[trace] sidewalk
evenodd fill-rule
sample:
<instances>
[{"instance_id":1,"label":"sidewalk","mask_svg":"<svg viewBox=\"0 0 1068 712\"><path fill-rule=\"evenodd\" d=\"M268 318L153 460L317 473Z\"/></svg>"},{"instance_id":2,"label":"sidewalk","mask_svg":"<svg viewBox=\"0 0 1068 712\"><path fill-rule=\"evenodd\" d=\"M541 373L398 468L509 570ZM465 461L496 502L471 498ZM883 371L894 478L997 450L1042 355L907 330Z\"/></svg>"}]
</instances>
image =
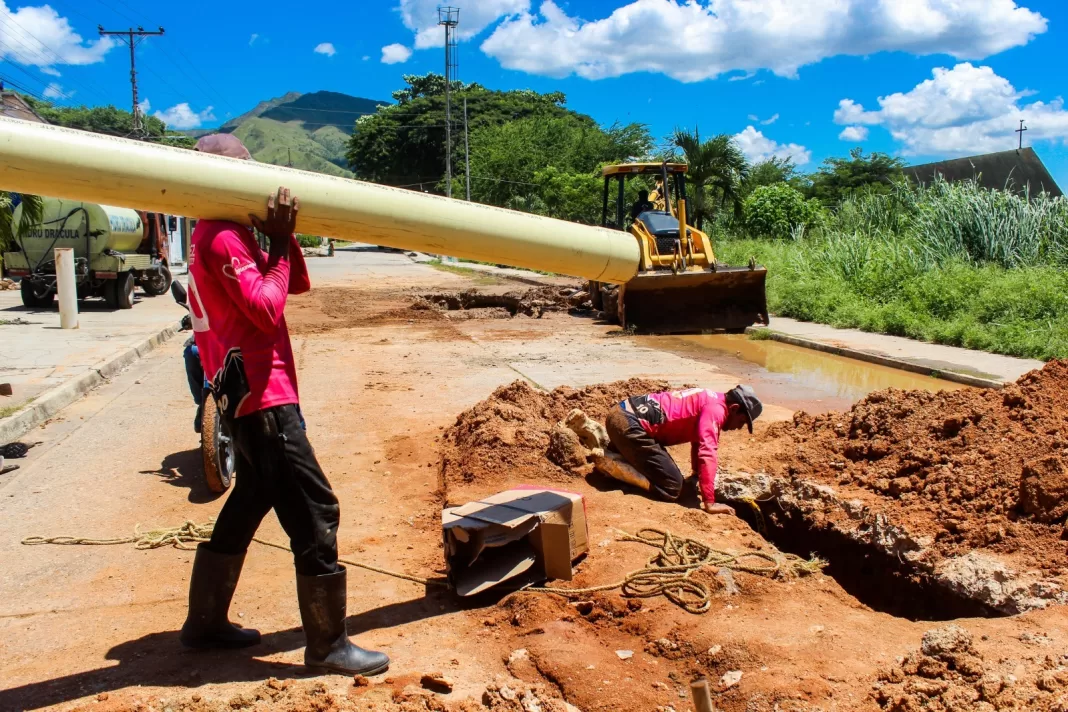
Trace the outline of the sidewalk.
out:
<instances>
[{"instance_id":1,"label":"sidewalk","mask_svg":"<svg viewBox=\"0 0 1068 712\"><path fill-rule=\"evenodd\" d=\"M58 306L51 309L30 309L23 307L18 290L0 291L0 383L11 383L12 396L0 396L0 444L17 438L173 335L184 312L168 294L156 297L146 297L138 290L133 308L128 310L111 309L100 299L79 302L79 329L67 330L60 329Z\"/></svg>"},{"instance_id":2,"label":"sidewalk","mask_svg":"<svg viewBox=\"0 0 1068 712\"><path fill-rule=\"evenodd\" d=\"M842 329L780 317L772 317L769 331L771 339L845 356L980 387L998 387L1014 381L1026 372L1045 366L1042 361L1018 358L962 348L926 343L902 337L875 334L852 329Z\"/></svg>"}]
</instances>

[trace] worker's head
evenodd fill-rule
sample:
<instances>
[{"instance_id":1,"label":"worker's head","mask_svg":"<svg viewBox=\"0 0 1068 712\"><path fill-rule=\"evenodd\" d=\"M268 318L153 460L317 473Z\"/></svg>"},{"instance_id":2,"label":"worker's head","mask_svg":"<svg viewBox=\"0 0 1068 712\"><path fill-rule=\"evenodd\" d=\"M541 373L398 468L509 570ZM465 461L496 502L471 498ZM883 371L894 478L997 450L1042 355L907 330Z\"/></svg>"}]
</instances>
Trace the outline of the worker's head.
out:
<instances>
[{"instance_id":1,"label":"worker's head","mask_svg":"<svg viewBox=\"0 0 1068 712\"><path fill-rule=\"evenodd\" d=\"M738 385L725 394L728 411L728 416L722 427L723 430L731 430L740 429L747 426L751 434L753 430L753 421L760 416L763 407L752 388L746 385Z\"/></svg>"},{"instance_id":2,"label":"worker's head","mask_svg":"<svg viewBox=\"0 0 1068 712\"><path fill-rule=\"evenodd\" d=\"M648 200L649 191L645 189L640 189L638 193L638 200L643 202Z\"/></svg>"},{"instance_id":3,"label":"worker's head","mask_svg":"<svg viewBox=\"0 0 1068 712\"><path fill-rule=\"evenodd\" d=\"M250 152L239 139L231 134L212 134L200 138L193 149L200 152L246 160L253 160Z\"/></svg>"}]
</instances>

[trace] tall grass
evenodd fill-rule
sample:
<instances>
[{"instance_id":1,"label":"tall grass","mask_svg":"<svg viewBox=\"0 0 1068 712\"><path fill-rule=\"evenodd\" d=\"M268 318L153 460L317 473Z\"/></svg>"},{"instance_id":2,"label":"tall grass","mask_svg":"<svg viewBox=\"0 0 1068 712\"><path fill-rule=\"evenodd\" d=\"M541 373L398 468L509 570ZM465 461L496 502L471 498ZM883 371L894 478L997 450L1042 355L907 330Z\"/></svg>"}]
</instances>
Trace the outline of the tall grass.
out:
<instances>
[{"instance_id":1,"label":"tall grass","mask_svg":"<svg viewBox=\"0 0 1068 712\"><path fill-rule=\"evenodd\" d=\"M793 240L772 242L720 235L716 243L721 261L744 264L752 255L769 268L769 308L778 315L1033 358L1068 358L1068 200L1045 195L1023 196L985 190L972 183L950 184L940 181L926 188L902 186L892 194L856 197L844 202L821 229L795 235Z\"/></svg>"}]
</instances>

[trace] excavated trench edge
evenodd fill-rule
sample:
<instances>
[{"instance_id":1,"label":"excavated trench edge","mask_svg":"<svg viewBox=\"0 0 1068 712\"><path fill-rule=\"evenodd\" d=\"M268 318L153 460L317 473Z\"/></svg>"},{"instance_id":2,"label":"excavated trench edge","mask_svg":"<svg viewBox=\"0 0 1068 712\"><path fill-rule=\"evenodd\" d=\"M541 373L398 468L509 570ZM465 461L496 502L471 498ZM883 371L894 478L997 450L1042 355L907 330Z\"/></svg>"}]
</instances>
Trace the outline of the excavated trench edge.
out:
<instances>
[{"instance_id":1,"label":"excavated trench edge","mask_svg":"<svg viewBox=\"0 0 1068 712\"><path fill-rule=\"evenodd\" d=\"M915 536L882 514L873 514L860 500L842 500L831 486L757 474L722 473L717 481L717 499L735 504L739 515L759 532L763 524L765 536L780 549L803 556L817 554L829 562L825 573L833 577L849 594L871 609L912 620L950 620L963 617L999 617L1068 602L1068 594L1055 582L1038 578L1037 574L1019 574L988 554L976 552L936 562L928 538ZM757 502L762 522L745 502Z\"/></svg>"}]
</instances>

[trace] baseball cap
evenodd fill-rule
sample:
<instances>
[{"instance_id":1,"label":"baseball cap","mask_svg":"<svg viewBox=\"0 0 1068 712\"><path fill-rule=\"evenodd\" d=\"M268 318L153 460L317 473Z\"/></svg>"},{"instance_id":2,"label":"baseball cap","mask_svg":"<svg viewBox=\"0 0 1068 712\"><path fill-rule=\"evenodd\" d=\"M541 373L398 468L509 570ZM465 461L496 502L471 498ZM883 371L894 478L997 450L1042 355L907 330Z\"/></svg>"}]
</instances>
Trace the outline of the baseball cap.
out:
<instances>
[{"instance_id":1,"label":"baseball cap","mask_svg":"<svg viewBox=\"0 0 1068 712\"><path fill-rule=\"evenodd\" d=\"M728 401L739 404L746 416L749 432L753 433L753 421L761 415L763 408L762 404L751 387L747 385L740 384L725 394Z\"/></svg>"}]
</instances>

